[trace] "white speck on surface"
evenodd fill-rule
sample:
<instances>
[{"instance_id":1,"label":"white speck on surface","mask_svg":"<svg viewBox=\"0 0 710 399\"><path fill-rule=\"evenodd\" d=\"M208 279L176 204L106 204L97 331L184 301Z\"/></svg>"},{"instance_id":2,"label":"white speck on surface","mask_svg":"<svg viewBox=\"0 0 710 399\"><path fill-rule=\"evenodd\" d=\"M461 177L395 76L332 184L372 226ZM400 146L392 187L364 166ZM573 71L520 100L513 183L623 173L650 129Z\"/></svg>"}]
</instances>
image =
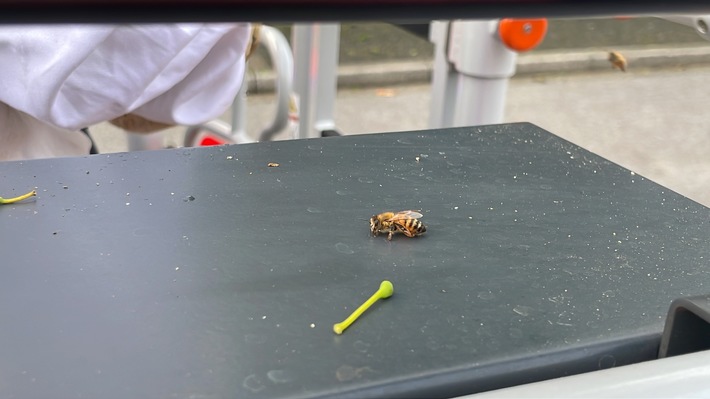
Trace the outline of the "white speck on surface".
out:
<instances>
[{"instance_id":1,"label":"white speck on surface","mask_svg":"<svg viewBox=\"0 0 710 399\"><path fill-rule=\"evenodd\" d=\"M130 202L126 202L125 205L128 206L130 205Z\"/></svg>"},{"instance_id":2,"label":"white speck on surface","mask_svg":"<svg viewBox=\"0 0 710 399\"><path fill-rule=\"evenodd\" d=\"M233 156L227 156L227 160L232 160L233 158Z\"/></svg>"},{"instance_id":3,"label":"white speck on surface","mask_svg":"<svg viewBox=\"0 0 710 399\"><path fill-rule=\"evenodd\" d=\"M275 384L286 383L293 381L295 377L292 374L285 370L271 370L267 372L267 376L270 381Z\"/></svg>"},{"instance_id":4,"label":"white speck on surface","mask_svg":"<svg viewBox=\"0 0 710 399\"><path fill-rule=\"evenodd\" d=\"M313 323L311 323L310 326L310 328L315 328L315 324Z\"/></svg>"},{"instance_id":5,"label":"white speck on surface","mask_svg":"<svg viewBox=\"0 0 710 399\"><path fill-rule=\"evenodd\" d=\"M341 253L346 254L353 254L354 252L347 244L339 242L335 246L336 250Z\"/></svg>"},{"instance_id":6,"label":"white speck on surface","mask_svg":"<svg viewBox=\"0 0 710 399\"><path fill-rule=\"evenodd\" d=\"M180 268L179 267L175 267L175 269L177 272Z\"/></svg>"},{"instance_id":7,"label":"white speck on surface","mask_svg":"<svg viewBox=\"0 0 710 399\"><path fill-rule=\"evenodd\" d=\"M264 320L268 317L265 315L264 315L262 316L262 320Z\"/></svg>"},{"instance_id":8,"label":"white speck on surface","mask_svg":"<svg viewBox=\"0 0 710 399\"><path fill-rule=\"evenodd\" d=\"M518 305L513 308L513 312L522 316L528 316L533 309L530 307L522 305Z\"/></svg>"},{"instance_id":9,"label":"white speck on surface","mask_svg":"<svg viewBox=\"0 0 710 399\"><path fill-rule=\"evenodd\" d=\"M261 380L253 373L245 378L242 384L243 387L254 393L258 392L264 389L265 387Z\"/></svg>"}]
</instances>

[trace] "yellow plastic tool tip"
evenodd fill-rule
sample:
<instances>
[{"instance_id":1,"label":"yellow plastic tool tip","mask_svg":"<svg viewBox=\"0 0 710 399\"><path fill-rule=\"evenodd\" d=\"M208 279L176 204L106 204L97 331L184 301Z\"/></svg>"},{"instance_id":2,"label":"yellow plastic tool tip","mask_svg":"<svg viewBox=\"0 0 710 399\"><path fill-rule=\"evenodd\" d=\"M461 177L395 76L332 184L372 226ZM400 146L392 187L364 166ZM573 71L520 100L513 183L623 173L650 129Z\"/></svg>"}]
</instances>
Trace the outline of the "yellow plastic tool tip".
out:
<instances>
[{"instance_id":1,"label":"yellow plastic tool tip","mask_svg":"<svg viewBox=\"0 0 710 399\"><path fill-rule=\"evenodd\" d=\"M34 196L36 195L36 190L33 190L30 192L17 197L11 198L4 198L0 197L0 204L9 204L18 202Z\"/></svg>"},{"instance_id":2,"label":"yellow plastic tool tip","mask_svg":"<svg viewBox=\"0 0 710 399\"><path fill-rule=\"evenodd\" d=\"M339 335L343 333L356 319L378 300L387 298L393 295L394 291L393 284L389 281L385 280L380 285L379 289L364 303L359 307L346 319L340 323L334 324L333 329L334 332Z\"/></svg>"}]
</instances>

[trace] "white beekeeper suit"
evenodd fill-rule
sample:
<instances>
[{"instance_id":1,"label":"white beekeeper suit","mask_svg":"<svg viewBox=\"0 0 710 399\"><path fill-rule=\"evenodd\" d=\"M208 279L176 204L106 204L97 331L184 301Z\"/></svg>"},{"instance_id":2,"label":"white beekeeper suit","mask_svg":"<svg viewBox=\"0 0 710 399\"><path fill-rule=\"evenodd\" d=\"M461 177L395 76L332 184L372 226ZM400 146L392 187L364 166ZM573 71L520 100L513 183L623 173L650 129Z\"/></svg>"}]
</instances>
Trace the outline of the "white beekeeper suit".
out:
<instances>
[{"instance_id":1,"label":"white beekeeper suit","mask_svg":"<svg viewBox=\"0 0 710 399\"><path fill-rule=\"evenodd\" d=\"M245 66L245 52L250 39L250 24L174 24L170 25L98 25L0 26L0 160L11 160L88 154L90 141L79 129L130 114L163 124L193 125L217 118L230 106L241 85Z\"/></svg>"}]
</instances>

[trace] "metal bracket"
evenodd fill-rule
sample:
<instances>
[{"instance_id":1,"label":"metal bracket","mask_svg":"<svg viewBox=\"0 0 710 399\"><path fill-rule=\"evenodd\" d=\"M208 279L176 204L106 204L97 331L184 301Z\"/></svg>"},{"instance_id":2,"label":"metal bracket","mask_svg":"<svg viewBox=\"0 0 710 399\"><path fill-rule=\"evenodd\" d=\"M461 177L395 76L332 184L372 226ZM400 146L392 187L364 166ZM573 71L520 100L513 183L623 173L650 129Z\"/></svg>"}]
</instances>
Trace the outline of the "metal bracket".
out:
<instances>
[{"instance_id":1,"label":"metal bracket","mask_svg":"<svg viewBox=\"0 0 710 399\"><path fill-rule=\"evenodd\" d=\"M667 15L663 16L660 16L660 18L683 25L687 26L694 29L700 36L706 40L710 41L710 15Z\"/></svg>"},{"instance_id":2,"label":"metal bracket","mask_svg":"<svg viewBox=\"0 0 710 399\"><path fill-rule=\"evenodd\" d=\"M658 357L662 358L696 352L710 349L710 295L690 297L675 299L671 304L661 340Z\"/></svg>"},{"instance_id":3,"label":"metal bracket","mask_svg":"<svg viewBox=\"0 0 710 399\"><path fill-rule=\"evenodd\" d=\"M339 131L336 129L329 129L321 131L321 137L336 137L344 135Z\"/></svg>"}]
</instances>

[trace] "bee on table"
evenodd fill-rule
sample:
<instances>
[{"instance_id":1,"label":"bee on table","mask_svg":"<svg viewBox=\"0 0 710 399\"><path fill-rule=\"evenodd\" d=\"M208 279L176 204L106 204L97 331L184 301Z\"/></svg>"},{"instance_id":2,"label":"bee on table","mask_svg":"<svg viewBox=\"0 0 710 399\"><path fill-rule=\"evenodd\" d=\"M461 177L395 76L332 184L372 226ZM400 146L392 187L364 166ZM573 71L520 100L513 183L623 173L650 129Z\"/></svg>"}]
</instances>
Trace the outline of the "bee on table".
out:
<instances>
[{"instance_id":1,"label":"bee on table","mask_svg":"<svg viewBox=\"0 0 710 399\"><path fill-rule=\"evenodd\" d=\"M391 240L394 233L399 231L409 237L414 237L422 234L426 232L426 228L422 222L417 220L423 216L421 213L411 210L396 212L386 212L375 215L370 218L370 228L372 236L376 236L380 233L388 233L387 240Z\"/></svg>"}]
</instances>

